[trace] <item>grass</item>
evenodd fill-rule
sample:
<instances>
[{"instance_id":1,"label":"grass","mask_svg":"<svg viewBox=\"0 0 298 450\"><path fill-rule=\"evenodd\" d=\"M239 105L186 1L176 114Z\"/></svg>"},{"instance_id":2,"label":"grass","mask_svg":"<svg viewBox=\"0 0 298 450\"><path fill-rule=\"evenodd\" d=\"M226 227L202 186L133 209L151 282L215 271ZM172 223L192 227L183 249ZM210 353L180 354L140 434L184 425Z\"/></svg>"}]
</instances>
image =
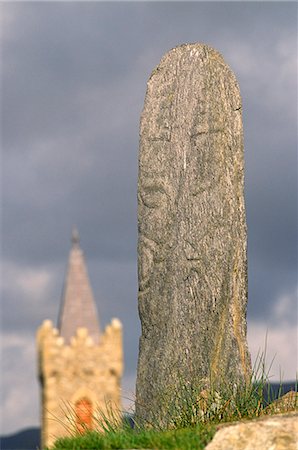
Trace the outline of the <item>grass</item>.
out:
<instances>
[{"instance_id":1,"label":"grass","mask_svg":"<svg viewBox=\"0 0 298 450\"><path fill-rule=\"evenodd\" d=\"M268 414L282 412L279 402L278 408L272 407L273 393L270 387L269 379L265 371L265 355L261 355L257 360L251 379L246 385L227 387L224 383L221 387L205 389L200 382L185 383L182 379L175 395L167 394L166 402L169 406L163 420L158 415L149 429L146 424L141 426L135 423L133 429L129 420L124 420L120 414L115 414L111 408L106 415L101 413L101 417L96 419L96 431L87 430L83 435L79 433L71 420L68 430L72 435L71 437L58 439L51 450L137 449L178 449L182 450L195 449L204 449L214 435L219 424L236 421L253 419ZM285 407L284 412L298 408L296 395ZM278 397L282 396L282 385L281 383Z\"/></svg>"},{"instance_id":2,"label":"grass","mask_svg":"<svg viewBox=\"0 0 298 450\"><path fill-rule=\"evenodd\" d=\"M212 438L216 430L214 426L209 426L201 425L193 428L162 431L150 430L141 430L137 431L130 428L126 428L121 427L117 430L100 433L93 431L88 431L83 435L70 438L62 438L57 441L52 449L59 450L118 449L180 449L191 450L195 449L202 450Z\"/></svg>"}]
</instances>

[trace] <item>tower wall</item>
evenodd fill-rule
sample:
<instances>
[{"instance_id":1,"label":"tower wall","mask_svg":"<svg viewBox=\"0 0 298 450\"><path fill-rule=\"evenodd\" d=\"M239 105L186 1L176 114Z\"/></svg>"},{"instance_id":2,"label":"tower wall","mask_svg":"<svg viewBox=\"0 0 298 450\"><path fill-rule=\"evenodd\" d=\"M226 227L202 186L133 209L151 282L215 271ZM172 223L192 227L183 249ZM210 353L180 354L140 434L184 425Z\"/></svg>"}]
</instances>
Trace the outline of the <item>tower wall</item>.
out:
<instances>
[{"instance_id":1,"label":"tower wall","mask_svg":"<svg viewBox=\"0 0 298 450\"><path fill-rule=\"evenodd\" d=\"M83 400L92 405L92 428L96 428L96 424L102 414L107 414L110 407L114 412L121 411L121 398L120 385L123 368L122 339L122 326L119 320L113 319L101 336L99 343L95 345L86 328L78 328L76 334L67 346L57 330L50 321L45 321L39 329L37 334L38 352L38 368L42 394L41 408L42 422L42 448L52 445L57 438L69 435L77 428L75 408L77 403Z\"/></svg>"}]
</instances>

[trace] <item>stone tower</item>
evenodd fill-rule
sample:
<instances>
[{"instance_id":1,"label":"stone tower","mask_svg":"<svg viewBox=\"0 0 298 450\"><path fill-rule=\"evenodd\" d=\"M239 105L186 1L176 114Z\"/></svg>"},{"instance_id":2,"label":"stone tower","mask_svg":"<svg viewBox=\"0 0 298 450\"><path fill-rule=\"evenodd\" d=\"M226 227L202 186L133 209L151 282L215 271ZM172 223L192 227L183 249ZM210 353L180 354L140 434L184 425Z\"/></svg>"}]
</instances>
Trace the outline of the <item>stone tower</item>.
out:
<instances>
[{"instance_id":1,"label":"stone tower","mask_svg":"<svg viewBox=\"0 0 298 450\"><path fill-rule=\"evenodd\" d=\"M113 319L110 325L101 333L95 304L89 280L83 252L80 247L78 234L75 229L72 236L72 247L70 252L57 329L49 320L44 321L37 333L39 379L41 384L42 444L42 448L52 445L57 438L68 435L75 429L82 433L86 428L94 428L103 413L111 409L118 412L121 408L120 384L123 367L122 342L122 326L119 320Z\"/></svg>"}]
</instances>

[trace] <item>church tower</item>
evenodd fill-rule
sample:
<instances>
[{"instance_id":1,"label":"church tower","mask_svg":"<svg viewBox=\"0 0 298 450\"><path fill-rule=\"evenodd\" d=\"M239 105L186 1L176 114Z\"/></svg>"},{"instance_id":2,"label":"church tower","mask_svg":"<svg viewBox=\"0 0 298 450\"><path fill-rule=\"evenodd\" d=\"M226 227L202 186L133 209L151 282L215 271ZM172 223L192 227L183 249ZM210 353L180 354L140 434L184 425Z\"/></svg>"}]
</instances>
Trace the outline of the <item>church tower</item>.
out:
<instances>
[{"instance_id":1,"label":"church tower","mask_svg":"<svg viewBox=\"0 0 298 450\"><path fill-rule=\"evenodd\" d=\"M71 434L75 430L82 433L86 429L95 428L102 414L107 414L107 410L121 411L120 385L123 368L122 339L122 325L118 319L113 319L110 325L101 333L94 299L88 276L84 255L80 247L78 232L74 229L72 237L72 246L69 257L67 273L64 286L57 328L48 320L44 321L37 333L39 379L41 384L42 444L42 448L52 445L57 438Z\"/></svg>"}]
</instances>

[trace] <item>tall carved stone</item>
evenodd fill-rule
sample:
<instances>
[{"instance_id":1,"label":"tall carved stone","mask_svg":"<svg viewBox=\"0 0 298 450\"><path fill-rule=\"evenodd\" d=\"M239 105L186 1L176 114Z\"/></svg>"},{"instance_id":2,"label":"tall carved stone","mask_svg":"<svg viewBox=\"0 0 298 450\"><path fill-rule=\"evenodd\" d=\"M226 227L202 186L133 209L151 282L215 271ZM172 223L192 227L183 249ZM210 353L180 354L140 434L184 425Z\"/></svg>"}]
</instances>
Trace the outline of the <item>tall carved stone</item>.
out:
<instances>
[{"instance_id":1,"label":"tall carved stone","mask_svg":"<svg viewBox=\"0 0 298 450\"><path fill-rule=\"evenodd\" d=\"M143 112L141 116L138 194L138 215L139 231L138 254L139 286L139 312L142 328L139 352L136 407L137 416L150 421L161 408L166 408L166 392L178 386L179 379L186 383L200 380L206 383L211 379L216 383L239 384L250 377L251 368L246 336L247 280L246 231L244 196L244 167L241 99L236 78L219 53L206 45L192 44L177 47L165 55L149 79Z\"/></svg>"}]
</instances>

